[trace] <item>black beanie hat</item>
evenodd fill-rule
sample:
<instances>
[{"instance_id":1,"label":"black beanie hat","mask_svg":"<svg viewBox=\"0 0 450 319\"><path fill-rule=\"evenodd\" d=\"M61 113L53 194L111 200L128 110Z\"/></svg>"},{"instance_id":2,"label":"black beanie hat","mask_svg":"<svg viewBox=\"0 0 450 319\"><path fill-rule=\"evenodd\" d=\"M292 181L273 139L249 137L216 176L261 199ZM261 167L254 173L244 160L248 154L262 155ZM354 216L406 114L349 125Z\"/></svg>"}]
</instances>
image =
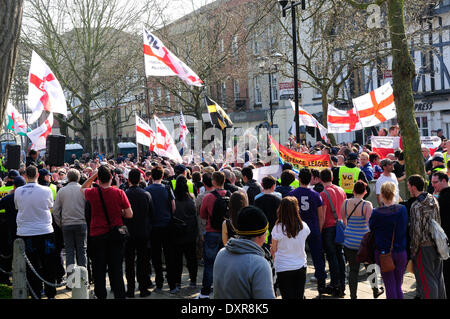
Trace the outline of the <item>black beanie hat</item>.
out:
<instances>
[{"instance_id":1,"label":"black beanie hat","mask_svg":"<svg viewBox=\"0 0 450 319\"><path fill-rule=\"evenodd\" d=\"M241 236L254 237L260 236L266 233L268 229L269 224L267 218L262 210L257 207L253 206L248 206L243 208L242 208L238 214L236 224L236 233Z\"/></svg>"}]
</instances>

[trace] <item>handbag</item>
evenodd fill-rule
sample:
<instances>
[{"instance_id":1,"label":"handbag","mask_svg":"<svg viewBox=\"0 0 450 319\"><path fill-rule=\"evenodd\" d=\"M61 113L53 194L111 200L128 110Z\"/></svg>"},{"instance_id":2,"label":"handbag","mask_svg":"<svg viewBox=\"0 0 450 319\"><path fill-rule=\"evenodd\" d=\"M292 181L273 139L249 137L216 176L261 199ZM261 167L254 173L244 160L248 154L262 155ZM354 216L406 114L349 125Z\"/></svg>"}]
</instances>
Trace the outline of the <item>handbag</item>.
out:
<instances>
[{"instance_id":1,"label":"handbag","mask_svg":"<svg viewBox=\"0 0 450 319\"><path fill-rule=\"evenodd\" d=\"M124 226L111 226L111 223L109 218L104 200L102 195L101 188L102 187L97 187L98 189L100 200L101 200L106 219L109 226L110 230L106 235L106 238L111 241L122 241L129 237L129 234L127 226L123 225Z\"/></svg>"},{"instance_id":2,"label":"handbag","mask_svg":"<svg viewBox=\"0 0 450 319\"><path fill-rule=\"evenodd\" d=\"M381 252L379 256L381 272L389 272L394 270L395 269L395 265L393 260L392 257L393 244L394 240L395 232L395 223L394 225L394 229L392 237L391 245L389 253L382 254L384 253Z\"/></svg>"},{"instance_id":3,"label":"handbag","mask_svg":"<svg viewBox=\"0 0 450 319\"><path fill-rule=\"evenodd\" d=\"M374 232L372 231L368 231L363 237L361 241L360 247L357 253L356 257L356 261L360 263L375 264L375 258L374 254L375 250L375 239Z\"/></svg>"}]
</instances>

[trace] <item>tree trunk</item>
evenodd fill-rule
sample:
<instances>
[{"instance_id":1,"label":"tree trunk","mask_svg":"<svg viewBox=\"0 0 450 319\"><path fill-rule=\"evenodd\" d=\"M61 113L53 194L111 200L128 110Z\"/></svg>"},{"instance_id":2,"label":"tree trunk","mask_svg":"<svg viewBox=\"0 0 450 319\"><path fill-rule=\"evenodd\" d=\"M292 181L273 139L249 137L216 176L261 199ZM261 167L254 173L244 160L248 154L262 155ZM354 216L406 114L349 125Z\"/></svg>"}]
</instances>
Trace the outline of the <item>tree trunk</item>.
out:
<instances>
[{"instance_id":1,"label":"tree trunk","mask_svg":"<svg viewBox=\"0 0 450 319\"><path fill-rule=\"evenodd\" d=\"M404 20L404 0L388 0L388 14L392 51L392 68L394 88L394 97L397 110L398 123L400 127L405 158L406 168L406 175L409 176L415 174L419 174L425 177L425 171L423 157L421 151L420 137L414 111L414 100L412 86L412 80L415 75L415 66L410 53L406 36Z\"/></svg>"},{"instance_id":2,"label":"tree trunk","mask_svg":"<svg viewBox=\"0 0 450 319\"><path fill-rule=\"evenodd\" d=\"M327 97L328 92L328 88L323 88L321 93L322 95L322 104L323 118L322 122L323 122L324 127L328 127L327 123L328 109L328 103L329 105L328 99L328 95ZM336 140L334 136L334 134L330 133L327 134L329 141L329 143L334 146L335 144L336 146Z\"/></svg>"},{"instance_id":3,"label":"tree trunk","mask_svg":"<svg viewBox=\"0 0 450 319\"><path fill-rule=\"evenodd\" d=\"M82 130L79 132L83 135L84 139L84 143L83 148L84 148L84 152L88 153L92 156L92 140L91 123L91 119L89 111L89 107L84 107L83 120L82 126ZM89 106L90 102L85 104Z\"/></svg>"},{"instance_id":4,"label":"tree trunk","mask_svg":"<svg viewBox=\"0 0 450 319\"><path fill-rule=\"evenodd\" d=\"M7 104L17 58L17 46L21 28L23 7L23 0L5 0L0 2L0 84L0 127L4 125L5 119L5 112Z\"/></svg>"}]
</instances>

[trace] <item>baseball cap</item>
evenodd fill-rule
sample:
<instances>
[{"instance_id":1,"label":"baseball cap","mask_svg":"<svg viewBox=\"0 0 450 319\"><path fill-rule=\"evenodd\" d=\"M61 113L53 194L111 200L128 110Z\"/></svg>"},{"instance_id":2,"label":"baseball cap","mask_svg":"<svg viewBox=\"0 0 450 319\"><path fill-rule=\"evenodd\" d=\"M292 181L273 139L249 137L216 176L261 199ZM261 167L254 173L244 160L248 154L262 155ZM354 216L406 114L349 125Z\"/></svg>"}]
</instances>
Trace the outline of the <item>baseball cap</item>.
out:
<instances>
[{"instance_id":1,"label":"baseball cap","mask_svg":"<svg viewBox=\"0 0 450 319\"><path fill-rule=\"evenodd\" d=\"M443 157L443 156L438 155L436 156L437 155L433 156L432 161L441 162L441 163L445 163L445 161Z\"/></svg>"},{"instance_id":2,"label":"baseball cap","mask_svg":"<svg viewBox=\"0 0 450 319\"><path fill-rule=\"evenodd\" d=\"M52 174L46 169L39 169L39 171L38 172L40 176L49 176Z\"/></svg>"},{"instance_id":3,"label":"baseball cap","mask_svg":"<svg viewBox=\"0 0 450 319\"><path fill-rule=\"evenodd\" d=\"M186 168L183 164L179 164L175 166L174 169L175 174L177 174L177 175L181 174L185 172Z\"/></svg>"},{"instance_id":4,"label":"baseball cap","mask_svg":"<svg viewBox=\"0 0 450 319\"><path fill-rule=\"evenodd\" d=\"M17 176L14 178L13 185L17 187L15 188L22 186L26 184L26 183L25 179L21 176Z\"/></svg>"},{"instance_id":5,"label":"baseball cap","mask_svg":"<svg viewBox=\"0 0 450 319\"><path fill-rule=\"evenodd\" d=\"M8 174L8 178L14 178L18 176L20 176L19 172L16 170L13 169L9 171Z\"/></svg>"},{"instance_id":6,"label":"baseball cap","mask_svg":"<svg viewBox=\"0 0 450 319\"><path fill-rule=\"evenodd\" d=\"M347 158L347 160L354 161L352 160L356 160L358 159L358 155L355 153L350 153Z\"/></svg>"}]
</instances>

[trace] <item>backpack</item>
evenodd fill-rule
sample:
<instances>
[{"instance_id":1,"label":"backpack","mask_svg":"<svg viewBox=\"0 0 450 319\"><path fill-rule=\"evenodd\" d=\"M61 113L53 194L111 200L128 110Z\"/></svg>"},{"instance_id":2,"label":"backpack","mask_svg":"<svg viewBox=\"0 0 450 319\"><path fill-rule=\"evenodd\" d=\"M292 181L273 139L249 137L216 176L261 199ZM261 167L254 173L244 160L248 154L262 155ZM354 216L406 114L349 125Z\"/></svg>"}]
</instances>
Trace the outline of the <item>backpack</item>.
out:
<instances>
[{"instance_id":1,"label":"backpack","mask_svg":"<svg viewBox=\"0 0 450 319\"><path fill-rule=\"evenodd\" d=\"M446 260L450 257L449 254L448 238L441 226L433 219L431 221L430 230L431 236L436 244L436 248L439 254L441 259Z\"/></svg>"},{"instance_id":2,"label":"backpack","mask_svg":"<svg viewBox=\"0 0 450 319\"><path fill-rule=\"evenodd\" d=\"M214 190L214 191L210 193L217 197L213 207L212 215L210 220L210 224L212 228L216 230L220 230L222 229L222 225L225 219L229 217L229 205L231 193L228 190L224 197L220 195L217 190Z\"/></svg>"}]
</instances>

